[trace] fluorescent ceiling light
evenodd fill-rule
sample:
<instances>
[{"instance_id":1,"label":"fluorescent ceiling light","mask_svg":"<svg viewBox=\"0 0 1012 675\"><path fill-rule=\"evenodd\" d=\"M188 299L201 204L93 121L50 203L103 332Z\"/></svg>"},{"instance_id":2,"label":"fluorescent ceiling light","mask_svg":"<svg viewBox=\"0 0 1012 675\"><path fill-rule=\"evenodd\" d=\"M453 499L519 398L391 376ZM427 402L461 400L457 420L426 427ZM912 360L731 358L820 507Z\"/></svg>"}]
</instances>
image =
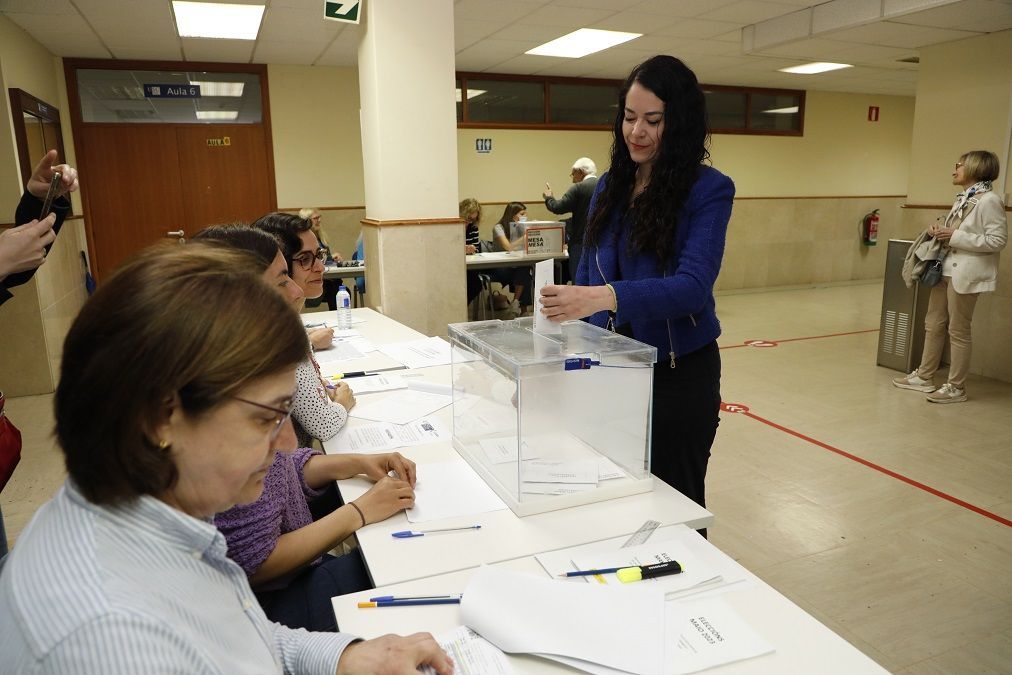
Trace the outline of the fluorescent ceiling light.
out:
<instances>
[{"instance_id":1,"label":"fluorescent ceiling light","mask_svg":"<svg viewBox=\"0 0 1012 675\"><path fill-rule=\"evenodd\" d=\"M606 49L637 38L643 34L583 28L529 50L525 54L559 57L577 58Z\"/></svg>"},{"instance_id":2,"label":"fluorescent ceiling light","mask_svg":"<svg viewBox=\"0 0 1012 675\"><path fill-rule=\"evenodd\" d=\"M238 116L238 111L232 110L208 111L203 111L197 110L196 115L197 119L204 120L235 120Z\"/></svg>"},{"instance_id":3,"label":"fluorescent ceiling light","mask_svg":"<svg viewBox=\"0 0 1012 675\"><path fill-rule=\"evenodd\" d=\"M244 82L198 81L190 80L190 85L195 85L201 87L201 97L242 97L244 88Z\"/></svg>"},{"instance_id":4,"label":"fluorescent ceiling light","mask_svg":"<svg viewBox=\"0 0 1012 675\"><path fill-rule=\"evenodd\" d=\"M853 67L851 64L846 64L826 62L814 62L797 66L779 69L780 72L800 74L813 74Z\"/></svg>"},{"instance_id":5,"label":"fluorescent ceiling light","mask_svg":"<svg viewBox=\"0 0 1012 675\"><path fill-rule=\"evenodd\" d=\"M762 113L769 114L795 114L799 112L799 106L793 106L789 107L774 109L763 110Z\"/></svg>"},{"instance_id":6,"label":"fluorescent ceiling light","mask_svg":"<svg viewBox=\"0 0 1012 675\"><path fill-rule=\"evenodd\" d=\"M180 37L217 38L247 40L256 40L265 6L261 5L246 5L181 1L175 0L171 3L175 14L177 30Z\"/></svg>"},{"instance_id":7,"label":"fluorescent ceiling light","mask_svg":"<svg viewBox=\"0 0 1012 675\"><path fill-rule=\"evenodd\" d=\"M468 88L467 92L467 96L468 100L484 94L487 90L474 89ZM457 87L456 91L456 102L462 102L461 89Z\"/></svg>"}]
</instances>

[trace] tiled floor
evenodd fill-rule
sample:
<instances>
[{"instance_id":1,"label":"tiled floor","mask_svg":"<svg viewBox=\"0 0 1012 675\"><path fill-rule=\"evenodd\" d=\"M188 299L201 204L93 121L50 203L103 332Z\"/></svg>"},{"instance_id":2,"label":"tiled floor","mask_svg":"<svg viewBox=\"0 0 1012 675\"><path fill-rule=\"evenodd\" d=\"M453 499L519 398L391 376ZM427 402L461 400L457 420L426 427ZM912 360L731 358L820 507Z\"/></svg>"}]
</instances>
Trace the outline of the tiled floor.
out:
<instances>
[{"instance_id":1,"label":"tiled floor","mask_svg":"<svg viewBox=\"0 0 1012 675\"><path fill-rule=\"evenodd\" d=\"M723 413L708 477L709 506L717 518L709 539L888 669L900 673L1012 673L1012 527L857 461L863 460L1007 520L1012 519L1012 385L978 378L968 381L969 403L942 406L926 403L923 394L895 389L889 382L898 373L875 366L881 285L876 283L719 296L718 308L725 332L722 338L723 400L748 406L748 413ZM51 395L8 400L8 413L25 433L24 459L0 498L10 538L14 540L38 505L50 496L63 479L62 460L52 440ZM780 341L772 348L739 346L754 339ZM847 458L823 446L853 455Z\"/></svg>"}]
</instances>

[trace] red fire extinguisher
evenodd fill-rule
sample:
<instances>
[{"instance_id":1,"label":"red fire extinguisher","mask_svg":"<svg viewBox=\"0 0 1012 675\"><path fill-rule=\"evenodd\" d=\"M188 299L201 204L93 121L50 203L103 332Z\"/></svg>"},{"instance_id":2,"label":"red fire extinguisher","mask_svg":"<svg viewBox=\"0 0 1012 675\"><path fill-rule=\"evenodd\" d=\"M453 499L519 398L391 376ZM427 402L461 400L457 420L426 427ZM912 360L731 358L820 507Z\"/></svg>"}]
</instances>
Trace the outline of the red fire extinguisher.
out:
<instances>
[{"instance_id":1,"label":"red fire extinguisher","mask_svg":"<svg viewBox=\"0 0 1012 675\"><path fill-rule=\"evenodd\" d=\"M876 209L865 215L862 222L862 235L863 243L868 246L873 246L877 244L878 224L880 219L879 214L879 210Z\"/></svg>"}]
</instances>

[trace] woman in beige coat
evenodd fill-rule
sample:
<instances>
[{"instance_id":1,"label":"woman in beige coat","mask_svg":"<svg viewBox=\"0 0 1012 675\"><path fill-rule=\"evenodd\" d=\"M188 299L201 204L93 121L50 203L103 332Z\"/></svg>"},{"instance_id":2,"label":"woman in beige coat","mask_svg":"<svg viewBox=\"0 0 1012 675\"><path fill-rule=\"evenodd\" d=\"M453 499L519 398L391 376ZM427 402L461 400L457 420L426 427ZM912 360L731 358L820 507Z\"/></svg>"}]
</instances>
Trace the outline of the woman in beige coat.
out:
<instances>
[{"instance_id":1,"label":"woman in beige coat","mask_svg":"<svg viewBox=\"0 0 1012 675\"><path fill-rule=\"evenodd\" d=\"M971 348L971 319L979 293L995 290L1000 251L1005 247L1007 240L1007 223L1002 199L992 190L992 183L999 175L999 162L996 154L986 151L972 151L963 155L955 165L952 183L962 188L943 225L933 225L928 232L949 249L943 265L942 279L931 290L925 322L925 341L920 367L907 376L892 381L899 388L928 392L927 401L934 403L958 403L966 400L965 381L969 369ZM950 340L950 369L947 383L936 390L931 379L939 365L944 344L946 323Z\"/></svg>"}]
</instances>

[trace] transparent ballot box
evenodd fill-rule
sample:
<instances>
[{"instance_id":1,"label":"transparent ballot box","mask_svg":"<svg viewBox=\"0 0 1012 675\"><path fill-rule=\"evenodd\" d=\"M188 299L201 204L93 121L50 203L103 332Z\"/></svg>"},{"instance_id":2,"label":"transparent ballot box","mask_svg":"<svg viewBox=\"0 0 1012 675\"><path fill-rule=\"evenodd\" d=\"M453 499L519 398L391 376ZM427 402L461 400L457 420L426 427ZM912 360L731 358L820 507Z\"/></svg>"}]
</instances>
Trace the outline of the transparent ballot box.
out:
<instances>
[{"instance_id":1,"label":"transparent ballot box","mask_svg":"<svg viewBox=\"0 0 1012 675\"><path fill-rule=\"evenodd\" d=\"M533 318L450 324L448 328L452 346L453 440L457 450L517 515L523 516L652 490L650 462L651 401L656 348L581 321L564 322L561 335L541 335L533 332Z\"/></svg>"}]
</instances>

